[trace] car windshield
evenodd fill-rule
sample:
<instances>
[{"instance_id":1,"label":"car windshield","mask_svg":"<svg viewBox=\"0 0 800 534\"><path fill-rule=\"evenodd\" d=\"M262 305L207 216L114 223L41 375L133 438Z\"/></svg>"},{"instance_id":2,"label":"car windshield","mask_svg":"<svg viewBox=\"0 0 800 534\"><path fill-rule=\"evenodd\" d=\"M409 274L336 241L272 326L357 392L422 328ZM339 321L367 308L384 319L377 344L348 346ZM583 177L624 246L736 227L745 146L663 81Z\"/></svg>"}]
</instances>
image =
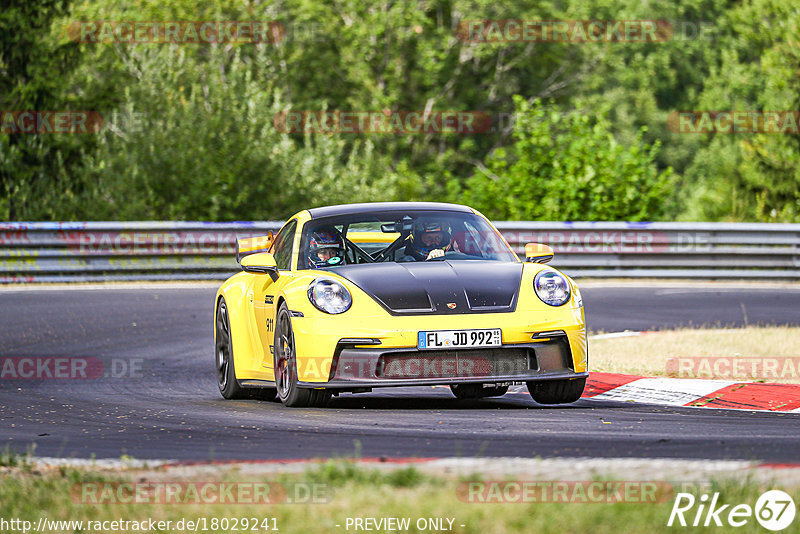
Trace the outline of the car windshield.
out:
<instances>
[{"instance_id":1,"label":"car windshield","mask_svg":"<svg viewBox=\"0 0 800 534\"><path fill-rule=\"evenodd\" d=\"M414 211L373 212L327 217L310 221L305 226L301 241L300 268L326 268L349 265L390 262L455 261L483 260L498 261L518 261L517 257L494 228L482 218L472 213L451 211Z\"/></svg>"}]
</instances>

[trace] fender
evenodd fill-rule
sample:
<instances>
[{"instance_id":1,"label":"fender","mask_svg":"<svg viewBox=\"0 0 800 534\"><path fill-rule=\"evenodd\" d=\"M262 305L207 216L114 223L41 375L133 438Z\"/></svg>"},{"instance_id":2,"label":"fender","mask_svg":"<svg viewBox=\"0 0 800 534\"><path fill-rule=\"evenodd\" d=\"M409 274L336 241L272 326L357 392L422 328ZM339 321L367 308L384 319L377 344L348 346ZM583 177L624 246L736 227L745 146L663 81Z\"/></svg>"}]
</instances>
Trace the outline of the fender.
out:
<instances>
[{"instance_id":1,"label":"fender","mask_svg":"<svg viewBox=\"0 0 800 534\"><path fill-rule=\"evenodd\" d=\"M247 296L252 287L252 277L241 271L226 281L217 292L215 300L215 321L217 307L220 297L224 297L227 305L233 351L235 374L237 379L249 378L255 363L255 354L252 346L251 333L249 328L250 320L247 313ZM216 327L214 330L216 339Z\"/></svg>"}]
</instances>

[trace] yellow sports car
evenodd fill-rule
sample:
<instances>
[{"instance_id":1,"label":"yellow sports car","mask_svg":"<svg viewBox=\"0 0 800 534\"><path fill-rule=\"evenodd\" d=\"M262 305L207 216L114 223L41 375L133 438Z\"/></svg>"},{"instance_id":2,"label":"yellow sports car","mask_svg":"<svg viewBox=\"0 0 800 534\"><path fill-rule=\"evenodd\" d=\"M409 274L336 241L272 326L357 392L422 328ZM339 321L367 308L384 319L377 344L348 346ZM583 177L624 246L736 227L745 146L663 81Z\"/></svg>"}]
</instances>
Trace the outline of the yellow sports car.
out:
<instances>
[{"instance_id":1,"label":"yellow sports car","mask_svg":"<svg viewBox=\"0 0 800 534\"><path fill-rule=\"evenodd\" d=\"M526 244L526 262L521 262L502 236L484 216L469 207L451 204L402 202L357 204L316 208L298 212L274 235L237 240L237 258L243 271L225 281L216 294L215 333L216 365L219 389L224 398L278 398L287 406L321 406L334 394L369 392L374 387L448 385L455 397L467 399L504 395L510 385L526 383L533 400L543 404L569 403L580 399L588 373L584 310L580 293L573 280L545 264L554 256L549 246Z\"/></svg>"}]
</instances>

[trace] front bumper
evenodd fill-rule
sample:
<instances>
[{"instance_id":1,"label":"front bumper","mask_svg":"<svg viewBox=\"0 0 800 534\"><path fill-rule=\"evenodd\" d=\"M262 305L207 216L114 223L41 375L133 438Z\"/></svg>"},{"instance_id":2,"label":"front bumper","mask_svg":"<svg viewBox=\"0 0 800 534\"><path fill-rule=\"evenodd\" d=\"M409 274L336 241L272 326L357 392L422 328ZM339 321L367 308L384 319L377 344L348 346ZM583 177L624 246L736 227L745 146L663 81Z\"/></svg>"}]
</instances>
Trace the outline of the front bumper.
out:
<instances>
[{"instance_id":1,"label":"front bumper","mask_svg":"<svg viewBox=\"0 0 800 534\"><path fill-rule=\"evenodd\" d=\"M478 383L491 384L581 378L589 375L583 368L576 371L570 341L564 331L550 333L529 343L506 344L492 349L420 350L413 348L384 347L378 339L342 339L338 344L325 382L311 381L300 381L298 385L302 387L321 387L345 390L363 388Z\"/></svg>"},{"instance_id":2,"label":"front bumper","mask_svg":"<svg viewBox=\"0 0 800 534\"><path fill-rule=\"evenodd\" d=\"M437 379L376 380L333 381L322 384L315 382L298 382L298 387L319 389L319 388L344 390L385 387L410 387L475 383L484 384L511 384L519 382L585 378L589 376L589 372L565 372L559 373L555 372L531 374L525 377L516 376L512 377L501 377L481 378L477 377L465 378Z\"/></svg>"}]
</instances>

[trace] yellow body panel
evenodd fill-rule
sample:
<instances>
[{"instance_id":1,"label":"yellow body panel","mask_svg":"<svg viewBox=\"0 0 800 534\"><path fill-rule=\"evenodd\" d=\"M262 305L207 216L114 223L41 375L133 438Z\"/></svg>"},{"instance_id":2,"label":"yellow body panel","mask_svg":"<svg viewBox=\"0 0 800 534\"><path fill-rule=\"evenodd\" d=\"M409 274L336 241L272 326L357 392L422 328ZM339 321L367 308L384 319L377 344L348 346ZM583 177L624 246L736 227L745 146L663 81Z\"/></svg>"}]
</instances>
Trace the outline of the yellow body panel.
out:
<instances>
[{"instance_id":1,"label":"yellow body panel","mask_svg":"<svg viewBox=\"0 0 800 534\"><path fill-rule=\"evenodd\" d=\"M238 273L224 282L217 293L217 302L224 296L229 312L236 376L238 380L249 379L274 380L272 346L274 342L274 325L279 304L285 301L290 311L297 313L292 320L295 342L299 381L325 384L336 346L341 338L371 338L381 340L381 348L416 348L418 331L490 328L501 328L503 345L531 342L534 334L559 330L567 334L576 374L586 372L588 355L584 310L579 290L573 280L568 279L572 287L572 296L564 306L552 307L542 302L533 290L533 279L540 270L553 268L535 263L524 263L516 311L507 313L476 313L449 315L392 315L367 294L348 280L333 273L310 270L282 270L277 281L273 282L267 274ZM334 278L351 292L352 307L340 315L330 315L320 311L311 304L307 296L308 286L318 277ZM311 218L309 212L303 211L288 220L298 220L291 265L297 265L303 225ZM365 236L368 242L375 242L375 235Z\"/></svg>"},{"instance_id":2,"label":"yellow body panel","mask_svg":"<svg viewBox=\"0 0 800 534\"><path fill-rule=\"evenodd\" d=\"M247 238L237 238L237 254L240 258L245 255L253 254L259 252L265 252L269 250L272 240L272 236L268 235L258 236Z\"/></svg>"}]
</instances>

